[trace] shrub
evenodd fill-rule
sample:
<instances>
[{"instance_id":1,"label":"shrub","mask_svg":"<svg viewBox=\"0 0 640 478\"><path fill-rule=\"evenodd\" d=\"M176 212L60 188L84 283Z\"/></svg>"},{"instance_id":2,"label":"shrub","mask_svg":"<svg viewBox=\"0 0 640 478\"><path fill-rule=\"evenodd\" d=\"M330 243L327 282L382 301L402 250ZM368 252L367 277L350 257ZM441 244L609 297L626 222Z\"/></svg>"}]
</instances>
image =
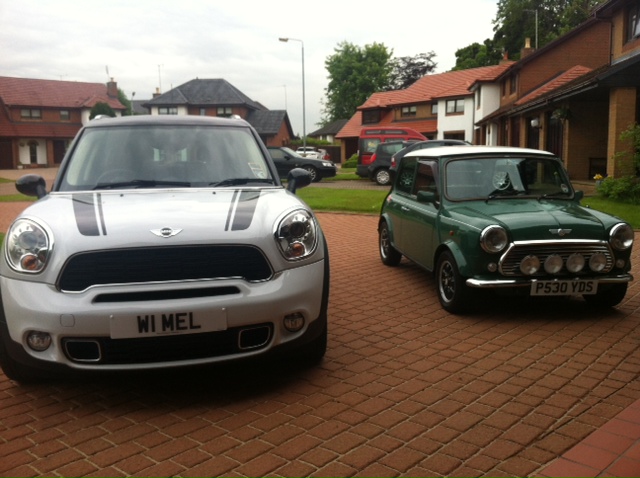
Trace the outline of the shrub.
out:
<instances>
[{"instance_id":1,"label":"shrub","mask_svg":"<svg viewBox=\"0 0 640 478\"><path fill-rule=\"evenodd\" d=\"M342 164L343 169L344 168L356 168L357 166L358 155L354 154Z\"/></svg>"},{"instance_id":2,"label":"shrub","mask_svg":"<svg viewBox=\"0 0 640 478\"><path fill-rule=\"evenodd\" d=\"M605 197L620 201L636 204L640 204L640 178L633 176L625 176L618 178L608 177L604 179L598 188L598 192Z\"/></svg>"}]
</instances>

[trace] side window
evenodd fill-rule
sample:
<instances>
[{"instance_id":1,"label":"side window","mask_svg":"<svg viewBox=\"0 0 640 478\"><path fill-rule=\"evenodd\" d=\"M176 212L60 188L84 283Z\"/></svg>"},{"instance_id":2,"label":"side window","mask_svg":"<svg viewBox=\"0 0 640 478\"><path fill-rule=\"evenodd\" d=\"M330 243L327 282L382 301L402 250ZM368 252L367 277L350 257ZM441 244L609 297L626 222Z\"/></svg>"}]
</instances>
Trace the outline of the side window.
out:
<instances>
[{"instance_id":1,"label":"side window","mask_svg":"<svg viewBox=\"0 0 640 478\"><path fill-rule=\"evenodd\" d=\"M274 160L283 160L284 158L284 154L281 150L275 149L271 149L269 150L271 155Z\"/></svg>"},{"instance_id":2,"label":"side window","mask_svg":"<svg viewBox=\"0 0 640 478\"><path fill-rule=\"evenodd\" d=\"M418 165L414 187L413 192L414 195L421 191L426 191L436 193L437 189L433 169L431 164L418 163Z\"/></svg>"},{"instance_id":3,"label":"side window","mask_svg":"<svg viewBox=\"0 0 640 478\"><path fill-rule=\"evenodd\" d=\"M417 158L404 158L401 162L398 171L397 175L398 177L396 189L400 192L411 194L413 189L414 178L416 170L417 164Z\"/></svg>"}]
</instances>

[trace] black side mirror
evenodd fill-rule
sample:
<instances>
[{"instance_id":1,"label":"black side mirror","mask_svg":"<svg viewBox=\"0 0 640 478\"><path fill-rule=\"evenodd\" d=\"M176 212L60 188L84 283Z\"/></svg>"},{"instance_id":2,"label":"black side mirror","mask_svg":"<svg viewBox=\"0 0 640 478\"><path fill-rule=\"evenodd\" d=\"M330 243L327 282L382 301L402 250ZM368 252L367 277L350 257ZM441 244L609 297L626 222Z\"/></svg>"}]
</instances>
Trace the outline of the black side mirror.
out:
<instances>
[{"instance_id":1,"label":"black side mirror","mask_svg":"<svg viewBox=\"0 0 640 478\"><path fill-rule=\"evenodd\" d=\"M301 168L294 168L288 173L287 182L287 190L295 194L296 190L307 186L311 184L311 177L310 173L306 170Z\"/></svg>"},{"instance_id":2,"label":"black side mirror","mask_svg":"<svg viewBox=\"0 0 640 478\"><path fill-rule=\"evenodd\" d=\"M47 195L46 188L46 182L43 177L35 174L29 174L19 178L16 182L16 189L21 193L28 196L34 196L40 199Z\"/></svg>"}]
</instances>

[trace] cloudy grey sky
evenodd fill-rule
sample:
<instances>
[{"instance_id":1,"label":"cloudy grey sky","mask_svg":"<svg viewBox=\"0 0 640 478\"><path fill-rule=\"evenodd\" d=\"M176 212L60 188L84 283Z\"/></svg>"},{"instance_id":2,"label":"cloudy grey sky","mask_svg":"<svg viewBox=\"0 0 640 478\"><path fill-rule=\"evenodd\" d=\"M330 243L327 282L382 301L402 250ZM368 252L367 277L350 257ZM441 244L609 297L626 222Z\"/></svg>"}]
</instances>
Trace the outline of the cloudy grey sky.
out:
<instances>
[{"instance_id":1,"label":"cloudy grey sky","mask_svg":"<svg viewBox=\"0 0 640 478\"><path fill-rule=\"evenodd\" d=\"M302 134L302 45L304 49L306 96L306 133L317 129L328 79L324 64L340 42L346 41L361 47L378 41L391 50L396 58L434 51L438 74L454 67L456 50L492 36L498 0L405 0L396 4L358 1L256 0L0 0L0 76L92 82L106 82L112 76L129 98L135 91L135 99L149 99L158 87L163 93L194 78L224 78L250 97L271 109L287 109L295 134ZM304 42L278 42L279 37L296 38Z\"/></svg>"}]
</instances>

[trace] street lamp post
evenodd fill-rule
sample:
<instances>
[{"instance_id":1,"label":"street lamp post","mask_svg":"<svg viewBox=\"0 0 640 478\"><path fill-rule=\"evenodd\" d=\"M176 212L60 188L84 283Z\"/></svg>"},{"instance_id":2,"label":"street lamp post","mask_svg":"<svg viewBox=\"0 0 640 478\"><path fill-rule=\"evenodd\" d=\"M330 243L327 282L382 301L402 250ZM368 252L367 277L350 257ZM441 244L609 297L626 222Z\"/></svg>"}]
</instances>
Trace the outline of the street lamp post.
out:
<instances>
[{"instance_id":1,"label":"street lamp post","mask_svg":"<svg viewBox=\"0 0 640 478\"><path fill-rule=\"evenodd\" d=\"M306 117L305 94L305 78L304 55L304 44L302 40L293 38L285 38L281 37L278 41L285 42L292 41L296 41L301 43L302 63L302 101L303 123L303 147L306 148Z\"/></svg>"}]
</instances>

